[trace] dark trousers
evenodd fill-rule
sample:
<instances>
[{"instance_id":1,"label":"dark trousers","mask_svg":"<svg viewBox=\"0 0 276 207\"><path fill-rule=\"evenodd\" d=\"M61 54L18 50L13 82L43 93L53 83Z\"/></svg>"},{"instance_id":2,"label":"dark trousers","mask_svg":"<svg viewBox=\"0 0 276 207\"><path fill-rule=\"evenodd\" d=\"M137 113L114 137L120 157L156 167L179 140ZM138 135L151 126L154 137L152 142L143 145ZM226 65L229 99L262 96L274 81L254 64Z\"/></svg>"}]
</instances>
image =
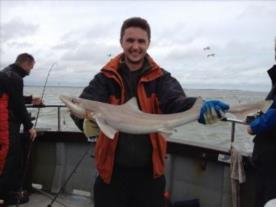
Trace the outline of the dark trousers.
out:
<instances>
[{"instance_id":1,"label":"dark trousers","mask_svg":"<svg viewBox=\"0 0 276 207\"><path fill-rule=\"evenodd\" d=\"M265 203L274 198L276 198L276 143L275 141L271 142L268 141L270 140L264 140L267 142L263 142L255 143L253 154L253 159L256 169L256 190L255 203L255 207L264 207Z\"/></svg>"},{"instance_id":2,"label":"dark trousers","mask_svg":"<svg viewBox=\"0 0 276 207\"><path fill-rule=\"evenodd\" d=\"M95 207L164 207L165 176L162 176L153 180L152 170L148 169L138 169L115 168L113 174L111 183L109 184L104 183L100 176L97 177L94 186L94 197Z\"/></svg>"},{"instance_id":3,"label":"dark trousers","mask_svg":"<svg viewBox=\"0 0 276 207\"><path fill-rule=\"evenodd\" d=\"M14 194L14 192L19 191L22 186L22 178L24 169L25 155L25 148L26 140L23 139L25 138L20 137L19 131L20 129L20 125L16 123L12 123L10 124L9 135L9 148L2 175L0 177L0 197L4 199L10 195Z\"/></svg>"}]
</instances>

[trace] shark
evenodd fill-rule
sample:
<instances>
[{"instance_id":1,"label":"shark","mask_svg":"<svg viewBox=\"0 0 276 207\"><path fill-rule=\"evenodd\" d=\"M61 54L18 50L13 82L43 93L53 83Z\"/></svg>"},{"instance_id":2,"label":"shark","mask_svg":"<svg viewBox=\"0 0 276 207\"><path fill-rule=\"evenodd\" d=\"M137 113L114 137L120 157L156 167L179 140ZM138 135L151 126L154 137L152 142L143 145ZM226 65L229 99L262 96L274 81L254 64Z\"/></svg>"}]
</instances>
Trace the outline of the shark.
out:
<instances>
[{"instance_id":1,"label":"shark","mask_svg":"<svg viewBox=\"0 0 276 207\"><path fill-rule=\"evenodd\" d=\"M83 119L86 118L96 122L102 132L111 139L115 138L115 134L119 131L132 134L139 134L160 133L167 136L175 132L177 127L190 123L199 119L201 107L204 101L201 97L198 97L193 105L190 109L183 112L168 114L156 114L146 113L140 110L135 97L132 98L127 102L121 105L114 105L86 99L61 95L59 98L68 108L71 113L78 117ZM230 107L227 113L231 113L236 117L240 118L245 116L247 114L260 111L266 111L273 102L269 103L266 101L261 101L259 102L246 104ZM243 121L239 119L237 121L245 123L245 117ZM232 122L234 120L229 118Z\"/></svg>"}]
</instances>

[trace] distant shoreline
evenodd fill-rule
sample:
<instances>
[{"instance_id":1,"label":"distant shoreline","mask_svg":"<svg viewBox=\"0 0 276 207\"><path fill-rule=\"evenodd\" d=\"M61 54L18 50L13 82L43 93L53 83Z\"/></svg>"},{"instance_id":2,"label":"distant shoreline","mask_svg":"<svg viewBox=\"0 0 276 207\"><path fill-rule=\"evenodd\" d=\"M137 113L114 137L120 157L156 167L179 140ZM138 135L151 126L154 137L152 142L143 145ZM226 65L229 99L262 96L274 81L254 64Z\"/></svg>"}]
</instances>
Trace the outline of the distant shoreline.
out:
<instances>
[{"instance_id":1,"label":"distant shoreline","mask_svg":"<svg viewBox=\"0 0 276 207\"><path fill-rule=\"evenodd\" d=\"M253 90L245 89L239 89L223 88L203 88L183 87L185 91L186 90L191 90L210 91L230 91L235 92L233 91L247 92L251 92L264 93L268 93L269 90L257 90L251 89ZM78 88L83 88L87 86L76 86L60 85L47 85L46 88ZM44 87L41 85L24 85L27 87Z\"/></svg>"}]
</instances>

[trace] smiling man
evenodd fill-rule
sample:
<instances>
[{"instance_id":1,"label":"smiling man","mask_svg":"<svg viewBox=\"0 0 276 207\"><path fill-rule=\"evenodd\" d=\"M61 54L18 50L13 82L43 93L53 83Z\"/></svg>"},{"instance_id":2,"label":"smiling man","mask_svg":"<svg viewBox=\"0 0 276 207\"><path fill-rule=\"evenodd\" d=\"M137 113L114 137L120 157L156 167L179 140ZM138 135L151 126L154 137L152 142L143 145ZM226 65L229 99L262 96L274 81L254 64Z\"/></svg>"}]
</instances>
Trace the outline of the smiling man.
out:
<instances>
[{"instance_id":1,"label":"smiling man","mask_svg":"<svg viewBox=\"0 0 276 207\"><path fill-rule=\"evenodd\" d=\"M84 121L72 115L74 120L80 129L84 129L84 133L88 136L97 135L96 150L96 164L99 175L96 179L94 187L94 195L95 207L163 207L165 186L164 167L166 152L166 141L164 137L158 133L144 134L137 135L120 132L116 134L113 140L109 139L103 132L97 133L94 122L92 127L86 127L90 122L86 120ZM120 42L123 52L112 59L108 62L83 91L80 97L83 98L117 105L123 104L133 97L136 97L140 109L144 112L156 114L167 114L186 111L192 106L196 99L187 97L178 81L170 75L170 73L161 68L147 52L150 44L151 36L151 31L148 23L145 19L138 17L126 19L121 27ZM218 101L214 102L210 101L203 105L200 122L205 123L213 123L223 111L227 110L228 106ZM92 129L88 135L87 131L88 128ZM204 118L208 116L208 120Z\"/></svg>"}]
</instances>

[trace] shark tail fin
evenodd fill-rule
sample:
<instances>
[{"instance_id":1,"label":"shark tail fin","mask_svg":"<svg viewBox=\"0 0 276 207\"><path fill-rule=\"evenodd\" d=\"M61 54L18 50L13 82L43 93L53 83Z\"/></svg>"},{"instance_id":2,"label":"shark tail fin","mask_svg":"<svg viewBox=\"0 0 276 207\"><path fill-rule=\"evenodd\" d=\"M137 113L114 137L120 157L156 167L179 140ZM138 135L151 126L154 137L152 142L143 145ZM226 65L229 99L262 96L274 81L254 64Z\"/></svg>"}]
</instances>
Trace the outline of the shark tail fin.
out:
<instances>
[{"instance_id":1,"label":"shark tail fin","mask_svg":"<svg viewBox=\"0 0 276 207\"><path fill-rule=\"evenodd\" d=\"M270 107L271 106L273 101L271 100L264 100L266 101L261 101L252 103L242 104L230 107L229 111L227 112L233 115L237 118L243 120L245 120L247 116L254 115L255 115L261 112L265 113Z\"/></svg>"}]
</instances>

